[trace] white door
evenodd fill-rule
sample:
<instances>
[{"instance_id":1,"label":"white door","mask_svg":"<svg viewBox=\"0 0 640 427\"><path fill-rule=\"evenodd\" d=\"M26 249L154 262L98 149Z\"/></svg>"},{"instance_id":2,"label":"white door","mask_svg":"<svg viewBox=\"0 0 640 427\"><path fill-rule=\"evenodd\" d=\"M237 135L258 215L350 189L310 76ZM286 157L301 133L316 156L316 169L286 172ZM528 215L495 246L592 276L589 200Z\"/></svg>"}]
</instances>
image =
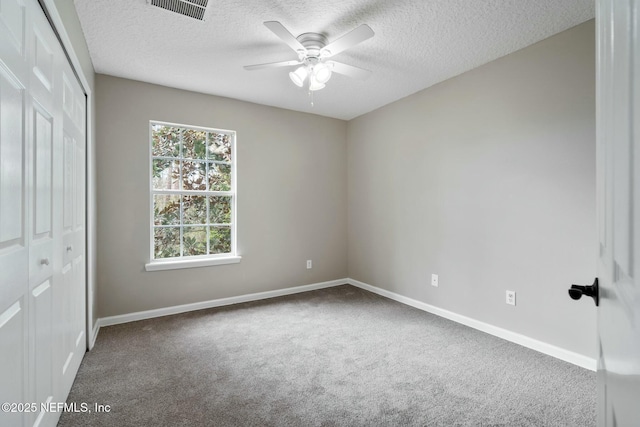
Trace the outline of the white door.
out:
<instances>
[{"instance_id":1,"label":"white door","mask_svg":"<svg viewBox=\"0 0 640 427\"><path fill-rule=\"evenodd\" d=\"M55 39L50 36L46 18L27 5L27 59L30 75L25 94L27 99L26 120L28 146L27 155L30 171L28 180L29 188L28 219L29 272L28 301L27 310L29 314L29 380L28 395L35 403L52 402L59 395L55 393L55 360L58 343L55 334L58 327L55 317L55 295L62 284L59 274L61 262L58 246L61 238L58 225L61 220L59 183L61 179L60 161L62 146L59 136L62 114L57 105L57 82L61 59L60 47ZM54 425L57 419L55 414L38 409L25 414L27 425Z\"/></svg>"},{"instance_id":2,"label":"white door","mask_svg":"<svg viewBox=\"0 0 640 427\"><path fill-rule=\"evenodd\" d=\"M598 373L598 425L610 427L640 426L640 36L640 0L598 0L597 8L597 141L599 257L598 270L600 289L600 305L598 309L598 332L599 350Z\"/></svg>"},{"instance_id":3,"label":"white door","mask_svg":"<svg viewBox=\"0 0 640 427\"><path fill-rule=\"evenodd\" d=\"M64 331L61 337L60 350L62 358L59 368L63 378L61 385L63 395L68 395L86 348L85 327L85 300L85 200L85 108L86 102L84 94L66 60L62 72L62 108L63 114L62 139L62 195L61 199L62 227L62 282L62 288L59 294L58 316L64 326Z\"/></svg>"},{"instance_id":4,"label":"white door","mask_svg":"<svg viewBox=\"0 0 640 427\"><path fill-rule=\"evenodd\" d=\"M65 401L85 351L85 203L84 199L85 137L85 98L62 49L37 0L0 0L0 363L0 403L16 404L0 414L0 426L55 426L60 414L55 410L43 410L41 404ZM35 404L25 409L24 403Z\"/></svg>"},{"instance_id":5,"label":"white door","mask_svg":"<svg viewBox=\"0 0 640 427\"><path fill-rule=\"evenodd\" d=\"M29 81L29 69L26 57L25 22L26 11L19 0L0 0L0 59L0 156L0 377L2 381L0 388L0 402L26 402L28 397L28 331L29 319L27 314L29 274L28 220L27 215L28 204L27 183L29 172L26 129L26 89ZM1 413L0 425L26 425L25 415L21 413Z\"/></svg>"}]
</instances>

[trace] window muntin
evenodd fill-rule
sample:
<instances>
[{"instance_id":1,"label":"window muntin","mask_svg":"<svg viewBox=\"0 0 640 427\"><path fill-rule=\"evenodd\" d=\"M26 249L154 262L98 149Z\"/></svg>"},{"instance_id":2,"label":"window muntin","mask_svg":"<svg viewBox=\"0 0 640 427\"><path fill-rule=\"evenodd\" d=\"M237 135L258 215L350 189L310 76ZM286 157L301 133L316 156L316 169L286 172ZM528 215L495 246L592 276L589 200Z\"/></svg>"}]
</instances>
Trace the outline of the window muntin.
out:
<instances>
[{"instance_id":1,"label":"window muntin","mask_svg":"<svg viewBox=\"0 0 640 427\"><path fill-rule=\"evenodd\" d=\"M232 131L150 121L151 168L151 260L170 260L226 257L236 255L235 228L236 209L235 174L235 132Z\"/></svg>"}]
</instances>

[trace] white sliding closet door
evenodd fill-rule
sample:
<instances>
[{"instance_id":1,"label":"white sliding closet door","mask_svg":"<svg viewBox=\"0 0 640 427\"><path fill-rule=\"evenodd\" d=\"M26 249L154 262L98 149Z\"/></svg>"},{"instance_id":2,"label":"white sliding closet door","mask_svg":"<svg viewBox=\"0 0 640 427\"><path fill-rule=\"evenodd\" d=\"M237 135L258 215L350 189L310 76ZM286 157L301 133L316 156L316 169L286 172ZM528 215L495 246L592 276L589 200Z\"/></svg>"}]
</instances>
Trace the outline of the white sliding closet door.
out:
<instances>
[{"instance_id":1,"label":"white sliding closet door","mask_svg":"<svg viewBox=\"0 0 640 427\"><path fill-rule=\"evenodd\" d=\"M0 412L0 426L55 426L60 415L54 406L40 406L65 401L85 350L85 97L60 45L37 0L0 0L0 379L0 403L16 404L9 411Z\"/></svg>"},{"instance_id":2,"label":"white sliding closet door","mask_svg":"<svg viewBox=\"0 0 640 427\"><path fill-rule=\"evenodd\" d=\"M64 325L63 345L60 350L64 360L61 366L63 378L63 392L67 395L86 349L85 329L86 325L85 313L86 305L86 262L85 258L86 246L85 220L86 214L85 189L86 140L85 136L86 98L69 64L65 60L62 72L62 104L63 108L62 145L62 234L62 289L60 293L60 318Z\"/></svg>"},{"instance_id":3,"label":"white sliding closet door","mask_svg":"<svg viewBox=\"0 0 640 427\"><path fill-rule=\"evenodd\" d=\"M29 174L27 134L27 97L25 89L30 77L30 71L24 53L26 49L25 9L18 0L0 0L0 96L0 379L0 402L26 402L28 397L29 343L29 318L26 310L29 300L29 232L27 179ZM25 414L1 412L1 425L25 425Z\"/></svg>"}]
</instances>

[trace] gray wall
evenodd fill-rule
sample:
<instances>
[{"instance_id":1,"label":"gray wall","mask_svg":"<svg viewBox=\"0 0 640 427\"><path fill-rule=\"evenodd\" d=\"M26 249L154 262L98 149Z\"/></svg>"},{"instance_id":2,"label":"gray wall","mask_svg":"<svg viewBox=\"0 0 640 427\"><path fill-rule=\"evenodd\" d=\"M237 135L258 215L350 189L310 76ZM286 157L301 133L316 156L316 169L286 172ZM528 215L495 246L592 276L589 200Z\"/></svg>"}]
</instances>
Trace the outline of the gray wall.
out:
<instances>
[{"instance_id":1,"label":"gray wall","mask_svg":"<svg viewBox=\"0 0 640 427\"><path fill-rule=\"evenodd\" d=\"M96 75L98 168L98 308L101 317L350 277L500 327L595 358L596 310L590 301L571 302L566 291L571 283L590 283L595 274L595 64L594 25L592 21L346 123L337 120L100 75ZM238 131L239 249L243 258L240 264L171 271L144 272L149 253L148 120L158 120L231 129ZM517 307L504 303L506 289L517 291ZM440 288L429 286L431 272L440 274ZM305 270L305 259L314 259L314 269Z\"/></svg>"},{"instance_id":2,"label":"gray wall","mask_svg":"<svg viewBox=\"0 0 640 427\"><path fill-rule=\"evenodd\" d=\"M567 290L571 283L590 284L595 274L596 245L595 218L595 49L593 20L560 34L358 118L348 123L348 239L349 277L591 357L595 357L596 310L592 300L575 302L568 299ZM517 291L517 307L504 304L506 289ZM438 289L429 285L432 272L441 275Z\"/></svg>"},{"instance_id":3,"label":"gray wall","mask_svg":"<svg viewBox=\"0 0 640 427\"><path fill-rule=\"evenodd\" d=\"M98 286L99 316L103 317L182 304L254 293L344 278L347 274L346 207L346 122L338 120L174 89L98 74L96 78L98 186ZM243 258L239 264L166 271L146 272L143 268L149 257L149 120L155 120L235 130L237 134L238 170L238 249ZM313 259L313 269L306 270L306 259Z\"/></svg>"}]
</instances>

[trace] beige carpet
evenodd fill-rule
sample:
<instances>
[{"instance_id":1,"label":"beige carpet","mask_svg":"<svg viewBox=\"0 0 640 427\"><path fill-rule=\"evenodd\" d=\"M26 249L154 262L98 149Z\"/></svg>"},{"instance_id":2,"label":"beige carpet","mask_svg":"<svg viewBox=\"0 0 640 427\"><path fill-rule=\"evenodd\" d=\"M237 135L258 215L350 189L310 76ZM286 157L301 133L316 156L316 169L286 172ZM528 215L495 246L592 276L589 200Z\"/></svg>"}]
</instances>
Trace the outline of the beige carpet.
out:
<instances>
[{"instance_id":1,"label":"beige carpet","mask_svg":"<svg viewBox=\"0 0 640 427\"><path fill-rule=\"evenodd\" d=\"M63 413L59 426L458 426L596 426L596 379L594 373L472 329L347 285L333 288L267 300L102 328L94 349L86 355L67 402L111 405L110 413Z\"/></svg>"}]
</instances>

